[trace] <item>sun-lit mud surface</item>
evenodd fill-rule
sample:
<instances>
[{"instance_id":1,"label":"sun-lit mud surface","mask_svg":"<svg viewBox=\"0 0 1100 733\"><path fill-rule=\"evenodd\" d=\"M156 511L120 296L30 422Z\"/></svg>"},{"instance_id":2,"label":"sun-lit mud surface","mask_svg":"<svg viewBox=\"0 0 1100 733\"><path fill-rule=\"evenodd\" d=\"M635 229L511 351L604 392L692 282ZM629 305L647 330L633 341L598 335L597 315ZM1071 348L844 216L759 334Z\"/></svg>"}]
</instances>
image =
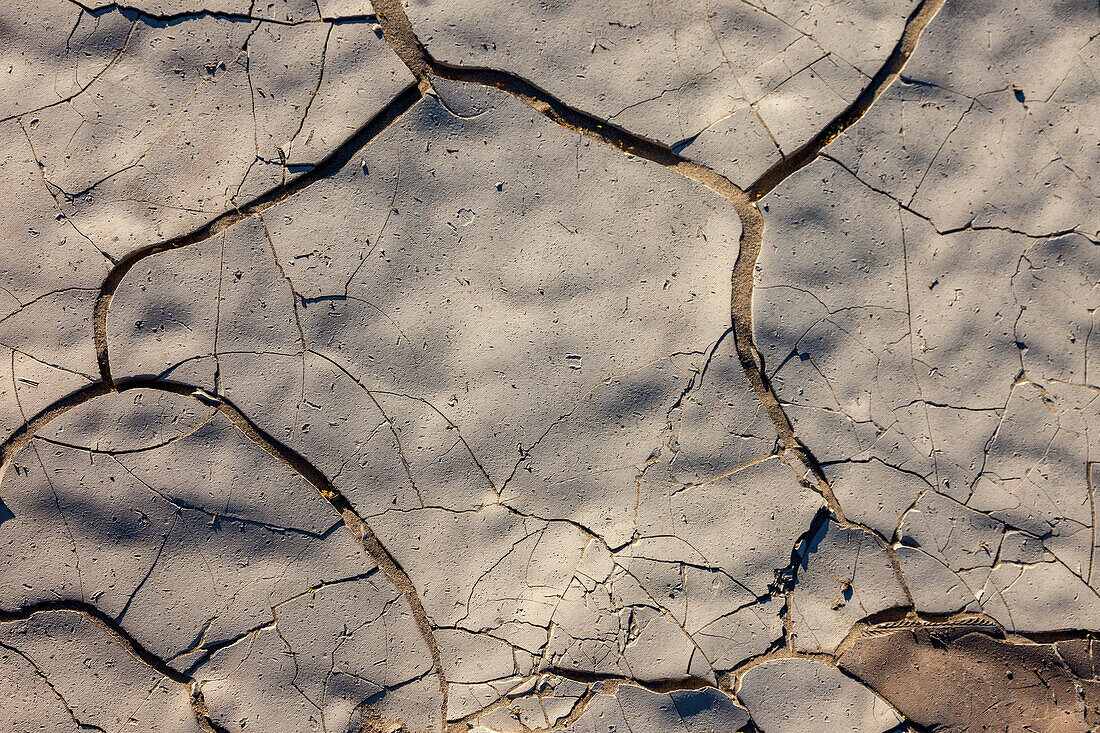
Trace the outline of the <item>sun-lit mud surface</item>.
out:
<instances>
[{"instance_id":1,"label":"sun-lit mud surface","mask_svg":"<svg viewBox=\"0 0 1100 733\"><path fill-rule=\"evenodd\" d=\"M7 186L0 253L0 623L1 717L13 731L389 732L765 733L927 731L1090 731L1100 726L1100 594L1094 490L1100 480L1100 149L1099 8L1086 0L1017 4L996 0L581 2L149 0L135 5L13 0L0 6L0 174Z\"/></svg>"}]
</instances>

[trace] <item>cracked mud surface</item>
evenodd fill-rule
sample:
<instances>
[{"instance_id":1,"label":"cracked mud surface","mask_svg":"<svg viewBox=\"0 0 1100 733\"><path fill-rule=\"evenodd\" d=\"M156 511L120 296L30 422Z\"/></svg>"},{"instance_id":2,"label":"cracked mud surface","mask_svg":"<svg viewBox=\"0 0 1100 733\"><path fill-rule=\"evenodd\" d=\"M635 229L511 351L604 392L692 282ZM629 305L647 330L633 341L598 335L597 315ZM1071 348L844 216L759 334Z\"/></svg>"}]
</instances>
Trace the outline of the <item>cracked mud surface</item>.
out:
<instances>
[{"instance_id":1,"label":"cracked mud surface","mask_svg":"<svg viewBox=\"0 0 1100 733\"><path fill-rule=\"evenodd\" d=\"M137 4L14 0L0 6L0 172L11 193L0 212L8 240L0 255L0 657L3 718L12 731L622 732L1087 731L1100 729L1100 601L1095 490L1100 480L1100 269L1098 9L1091 1L855 0L806 6L784 0L576 3L361 0L152 0Z\"/></svg>"}]
</instances>

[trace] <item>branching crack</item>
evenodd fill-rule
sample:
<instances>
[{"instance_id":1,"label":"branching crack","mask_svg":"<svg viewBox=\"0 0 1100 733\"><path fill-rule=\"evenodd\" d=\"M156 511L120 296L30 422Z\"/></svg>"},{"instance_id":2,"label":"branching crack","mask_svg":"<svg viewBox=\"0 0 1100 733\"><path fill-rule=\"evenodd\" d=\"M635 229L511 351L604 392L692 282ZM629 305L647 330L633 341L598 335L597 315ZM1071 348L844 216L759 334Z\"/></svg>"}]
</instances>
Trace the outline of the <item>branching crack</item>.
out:
<instances>
[{"instance_id":1,"label":"branching crack","mask_svg":"<svg viewBox=\"0 0 1100 733\"><path fill-rule=\"evenodd\" d=\"M114 263L98 292L93 321L99 379L65 396L24 422L0 447L0 470L4 470L41 429L69 410L110 393L146 388L195 399L225 417L249 440L308 482L323 496L406 601L430 654L443 699L442 718L446 726L448 685L433 628L411 579L331 479L300 453L269 435L223 395L209 393L187 383L162 378L112 377L108 341L108 312L112 299L129 271L150 256L207 240L254 216L266 228L262 213L338 171L430 92L433 77L499 89L513 96L557 124L697 181L729 202L741 221L740 245L731 275L731 325L729 330L742 369L779 436L778 459L793 470L802 486L822 496L826 503L792 550L790 565L780 570L768 594L787 595L784 638L767 652L744 663L731 673L721 688L734 693L742 673L764 660L797 656L834 662L861 634L889 633L905 627L958 626L1006 635L1003 626L986 616L972 614L937 617L916 614L892 541L868 527L848 520L826 477L823 466L800 439L773 386L755 341L752 309L756 264L762 250L765 222L757 202L798 171L822 157L842 167L869 189L888 197L823 150L859 121L902 73L924 31L945 0L922 0L911 13L892 52L853 102L801 147L785 155L744 190L716 171L681 156L671 148L589 114L558 99L522 77L496 69L461 66L436 60L416 36L400 0L374 0L376 15L286 21L207 9L161 16L118 3L93 7L69 0L87 13L119 12L132 19L127 43L138 22L171 24L201 18L279 24L377 22L386 41L418 80L404 89L379 112L315 166L181 236L134 250ZM909 604L860 621L833 655L798 653L791 647L791 593L802 558L799 550L829 521L864 530L881 540ZM0 611L0 623L28 618L39 612L62 611L83 614L111 634L131 655L175 683L188 686L196 719L205 731L223 731L210 719L197 682L143 648L120 625L123 613L113 620L84 601L49 601L15 611ZM593 696L593 684L642 684L620 677L552 670L554 674L589 686L562 725L575 722ZM368 394L397 394L369 389L340 364L308 348L297 308L311 303L291 288L303 362L307 353L320 355L366 390ZM1000 230L1037 239L1082 234L1075 229L1039 234L971 223L937 233L946 235L967 231ZM642 685L655 692L707 688L711 683L695 677ZM261 625L219 645L193 647L208 656L267 626ZM454 424L429 402L421 400L447 421L492 487L493 483ZM79 95L107 71L126 49L125 42L108 65L75 93ZM182 434L157 445L130 451L98 451L114 457L170 444ZM891 196L900 208L934 225L931 219ZM592 540L600 537L571 519L571 523ZM518 460L512 475L531 449L554 427L555 422ZM179 510L198 510L161 494ZM1058 638L1078 638L1087 632L1061 632ZM359 271L357 267L344 286L344 298ZM539 519L502 504L512 514L531 519ZM1025 639L1036 643L1053 637L1033 634ZM309 104L290 141L303 129ZM939 407L938 403L916 400L912 406ZM324 60L310 104L321 86ZM392 421L374 401L397 439ZM401 181L398 177L390 207L392 211ZM459 719L459 727L485 711ZM405 471L412 482L410 467L402 454ZM275 257L281 277L291 283ZM56 202L54 187L42 178ZM384 222L374 246L385 232ZM1093 500L1089 473L1089 501Z\"/></svg>"},{"instance_id":2,"label":"branching crack","mask_svg":"<svg viewBox=\"0 0 1100 733\"><path fill-rule=\"evenodd\" d=\"M107 633L132 657L167 679L188 689L191 707L200 728L207 733L229 733L212 720L206 707L200 684L190 676L175 669L162 659L147 649L114 619L108 616L93 604L81 601L60 600L39 602L14 610L0 610L0 624L29 619L38 613L65 612L78 614L87 618Z\"/></svg>"}]
</instances>

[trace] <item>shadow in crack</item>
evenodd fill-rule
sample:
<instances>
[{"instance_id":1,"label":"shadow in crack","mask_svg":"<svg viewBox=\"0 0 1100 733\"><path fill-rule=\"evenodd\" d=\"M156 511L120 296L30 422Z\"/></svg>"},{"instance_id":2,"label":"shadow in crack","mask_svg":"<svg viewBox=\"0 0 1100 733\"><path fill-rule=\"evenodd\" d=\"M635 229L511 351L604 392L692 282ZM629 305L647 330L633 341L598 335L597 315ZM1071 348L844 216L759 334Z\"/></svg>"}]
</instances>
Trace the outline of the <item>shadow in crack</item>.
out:
<instances>
[{"instance_id":1,"label":"shadow in crack","mask_svg":"<svg viewBox=\"0 0 1100 733\"><path fill-rule=\"evenodd\" d=\"M253 445L220 415L175 441L134 453L104 452L95 444L110 444L110 434L101 440L80 434L81 423L98 424L98 420L83 420L79 409L53 432L79 445L91 445L91 451L37 440L14 459L26 470L9 472L2 488L9 518L0 529L5 548L3 564L8 582L0 593L0 606L11 609L58 597L89 602L127 626L155 654L167 659L200 642L213 644L270 620L270 607L319 583L368 572L374 564L315 489Z\"/></svg>"},{"instance_id":2,"label":"shadow in crack","mask_svg":"<svg viewBox=\"0 0 1100 733\"><path fill-rule=\"evenodd\" d=\"M382 711L432 727L441 707L430 655L403 594L386 577L314 485L258 446L221 412L212 412L208 403L151 389L104 395L56 418L15 458L2 487L8 519L0 530L0 564L7 580L0 592L0 621L21 622L37 608L61 610L92 617L148 650L146 661L200 682L218 679L206 692L215 721L247 720L250 724L319 712L330 729L343 727L359 702L371 696ZM396 688L421 681L426 688L411 697L389 694ZM47 624L58 639L69 639L65 625ZM384 670L371 666L376 659L387 659ZM329 653L312 656L302 652L319 648Z\"/></svg>"}]
</instances>

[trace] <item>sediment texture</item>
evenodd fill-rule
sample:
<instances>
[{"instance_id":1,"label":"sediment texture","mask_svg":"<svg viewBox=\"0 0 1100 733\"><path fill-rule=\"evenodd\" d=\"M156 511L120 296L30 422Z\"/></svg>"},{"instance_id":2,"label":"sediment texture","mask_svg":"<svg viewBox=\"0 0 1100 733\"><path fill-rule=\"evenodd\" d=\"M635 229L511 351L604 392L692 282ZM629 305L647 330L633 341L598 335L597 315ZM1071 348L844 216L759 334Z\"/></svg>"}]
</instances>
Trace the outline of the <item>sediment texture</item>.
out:
<instances>
[{"instance_id":1,"label":"sediment texture","mask_svg":"<svg viewBox=\"0 0 1100 733\"><path fill-rule=\"evenodd\" d=\"M14 730L509 732L1091 731L1100 726L1100 570L1096 566L1100 431L1096 312L1100 302L1098 7L1090 1L850 0L824 5L736 0L656 4L507 2L156 0L132 5L12 1L0 8L0 173L10 193L0 212L8 240L0 252L0 569L0 712Z\"/></svg>"}]
</instances>

